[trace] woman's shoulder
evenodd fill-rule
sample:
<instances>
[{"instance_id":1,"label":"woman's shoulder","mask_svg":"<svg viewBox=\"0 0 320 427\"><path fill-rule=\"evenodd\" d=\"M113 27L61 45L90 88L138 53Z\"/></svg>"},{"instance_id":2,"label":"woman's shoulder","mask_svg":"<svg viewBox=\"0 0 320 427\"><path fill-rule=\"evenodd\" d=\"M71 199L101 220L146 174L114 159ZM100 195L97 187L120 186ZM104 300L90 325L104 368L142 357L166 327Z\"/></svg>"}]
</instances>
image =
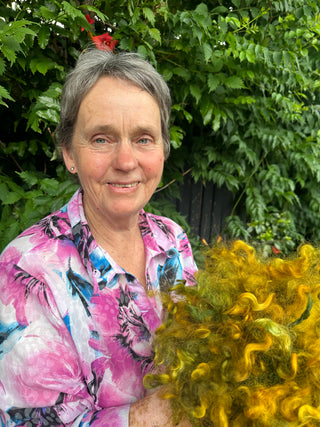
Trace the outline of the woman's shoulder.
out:
<instances>
[{"instance_id":1,"label":"woman's shoulder","mask_svg":"<svg viewBox=\"0 0 320 427\"><path fill-rule=\"evenodd\" d=\"M176 240L179 236L186 235L182 227L170 218L143 211L142 213L142 217L144 220L145 227L149 229L154 235L163 234L170 240ZM141 220L140 223L141 226Z\"/></svg>"},{"instance_id":2,"label":"woman's shoulder","mask_svg":"<svg viewBox=\"0 0 320 427\"><path fill-rule=\"evenodd\" d=\"M49 214L25 230L8 244L1 255L1 261L4 254L6 254L14 248L24 253L30 251L34 251L38 248L48 248L51 246L55 246L57 241L71 240L73 239L70 221L70 210L72 215L75 216L74 209L75 211L75 206L81 199L80 188L74 194L68 202L61 208L56 211Z\"/></svg>"},{"instance_id":3,"label":"woman's shoulder","mask_svg":"<svg viewBox=\"0 0 320 427\"><path fill-rule=\"evenodd\" d=\"M61 209L48 215L22 232L22 233L10 242L3 251L0 257L0 262L8 262L12 256L16 257L19 253L19 258L31 254L35 258L39 252L40 257L42 252L48 252L56 246L56 242L71 238L72 235L71 230L70 223L66 209Z\"/></svg>"},{"instance_id":4,"label":"woman's shoulder","mask_svg":"<svg viewBox=\"0 0 320 427\"><path fill-rule=\"evenodd\" d=\"M175 221L168 217L159 215L153 213L142 211L147 218L156 223L162 222L163 223L168 224L174 227L179 227L181 228Z\"/></svg>"}]
</instances>

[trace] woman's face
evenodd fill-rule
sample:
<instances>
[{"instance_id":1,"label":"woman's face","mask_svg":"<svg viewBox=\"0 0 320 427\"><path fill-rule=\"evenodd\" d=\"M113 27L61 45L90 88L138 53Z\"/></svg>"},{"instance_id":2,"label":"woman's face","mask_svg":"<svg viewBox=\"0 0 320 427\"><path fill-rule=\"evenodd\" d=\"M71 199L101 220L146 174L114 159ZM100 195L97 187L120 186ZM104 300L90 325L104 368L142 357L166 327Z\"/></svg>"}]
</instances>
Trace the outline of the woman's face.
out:
<instances>
[{"instance_id":1,"label":"woman's face","mask_svg":"<svg viewBox=\"0 0 320 427\"><path fill-rule=\"evenodd\" d=\"M136 221L139 212L149 200L159 183L162 176L164 161L163 143L161 129L160 111L157 103L152 96L131 83L110 77L101 77L84 98L80 106L74 131L74 135L70 149L63 149L64 160L69 170L74 167L84 191L84 206L87 220L95 225L102 221L111 224Z\"/></svg>"}]
</instances>

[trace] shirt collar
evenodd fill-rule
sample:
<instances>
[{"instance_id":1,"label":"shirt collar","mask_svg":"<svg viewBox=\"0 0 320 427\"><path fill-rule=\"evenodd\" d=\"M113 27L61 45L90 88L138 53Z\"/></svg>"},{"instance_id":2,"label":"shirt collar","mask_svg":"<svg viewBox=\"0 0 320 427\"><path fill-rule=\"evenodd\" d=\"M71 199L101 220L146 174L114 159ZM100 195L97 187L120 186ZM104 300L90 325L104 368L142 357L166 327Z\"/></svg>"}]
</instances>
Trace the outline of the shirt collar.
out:
<instances>
[{"instance_id":1,"label":"shirt collar","mask_svg":"<svg viewBox=\"0 0 320 427\"><path fill-rule=\"evenodd\" d=\"M100 287L106 285L113 287L116 282L116 277L120 274L126 273L112 258L106 251L97 244L91 232L84 214L83 203L83 190L79 188L69 202L67 207L74 243L85 266L88 272L91 270L93 278ZM147 248L146 266L150 265L150 261L155 257L159 255L163 255L172 247L170 231L156 216L149 215L142 209L139 214L138 224L141 232L145 247Z\"/></svg>"}]
</instances>

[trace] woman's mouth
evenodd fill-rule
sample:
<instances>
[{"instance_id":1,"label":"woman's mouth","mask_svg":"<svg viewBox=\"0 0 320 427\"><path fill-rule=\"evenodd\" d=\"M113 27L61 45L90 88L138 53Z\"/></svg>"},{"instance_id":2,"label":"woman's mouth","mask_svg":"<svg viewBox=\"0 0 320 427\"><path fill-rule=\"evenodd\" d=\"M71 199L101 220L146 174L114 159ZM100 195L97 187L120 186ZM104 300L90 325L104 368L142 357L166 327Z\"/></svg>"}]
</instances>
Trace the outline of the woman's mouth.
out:
<instances>
[{"instance_id":1,"label":"woman's mouth","mask_svg":"<svg viewBox=\"0 0 320 427\"><path fill-rule=\"evenodd\" d=\"M108 184L114 186L112 187L123 188L131 188L135 187L139 184L138 180L137 182L127 183L111 183L111 182Z\"/></svg>"}]
</instances>

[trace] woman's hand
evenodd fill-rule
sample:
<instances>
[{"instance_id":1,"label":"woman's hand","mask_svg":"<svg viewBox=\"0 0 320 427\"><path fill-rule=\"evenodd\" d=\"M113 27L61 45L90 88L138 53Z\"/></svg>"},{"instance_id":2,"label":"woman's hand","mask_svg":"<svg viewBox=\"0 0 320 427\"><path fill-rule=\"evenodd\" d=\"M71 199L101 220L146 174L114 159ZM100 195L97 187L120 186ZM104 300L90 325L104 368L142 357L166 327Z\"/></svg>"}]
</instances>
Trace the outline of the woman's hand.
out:
<instances>
[{"instance_id":1,"label":"woman's hand","mask_svg":"<svg viewBox=\"0 0 320 427\"><path fill-rule=\"evenodd\" d=\"M160 395L162 389L160 389L149 395L143 399L132 404L130 410L129 423L129 427L191 427L190 422L185 419L178 424L174 424L172 416L172 408L169 400L162 399Z\"/></svg>"}]
</instances>

